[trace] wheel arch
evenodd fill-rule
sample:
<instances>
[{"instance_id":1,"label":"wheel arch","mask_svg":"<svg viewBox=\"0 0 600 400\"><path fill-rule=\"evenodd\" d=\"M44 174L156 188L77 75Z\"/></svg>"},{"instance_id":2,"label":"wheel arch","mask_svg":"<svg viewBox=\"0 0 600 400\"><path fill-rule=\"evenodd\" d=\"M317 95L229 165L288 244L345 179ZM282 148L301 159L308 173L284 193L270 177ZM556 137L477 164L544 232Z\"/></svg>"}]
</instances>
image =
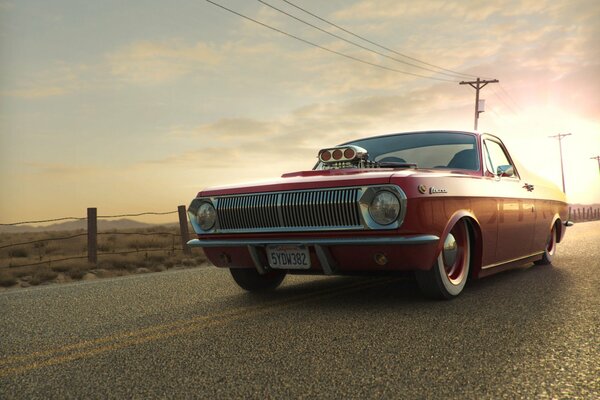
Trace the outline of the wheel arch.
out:
<instances>
[{"instance_id":1,"label":"wheel arch","mask_svg":"<svg viewBox=\"0 0 600 400\"><path fill-rule=\"evenodd\" d=\"M553 222L549 227L551 230L553 226L556 230L556 242L559 243L561 242L564 236L565 231L564 226L560 217L557 213L553 218Z\"/></svg>"},{"instance_id":2,"label":"wheel arch","mask_svg":"<svg viewBox=\"0 0 600 400\"><path fill-rule=\"evenodd\" d=\"M467 224L467 229L470 241L470 257L471 263L470 268L469 277L477 277L482 265L482 249L483 247L482 234L479 222L475 215L470 210L458 210L449 219L440 238L440 241L436 250L436 257L442 250L444 239L452 229L459 221L464 219Z\"/></svg>"}]
</instances>

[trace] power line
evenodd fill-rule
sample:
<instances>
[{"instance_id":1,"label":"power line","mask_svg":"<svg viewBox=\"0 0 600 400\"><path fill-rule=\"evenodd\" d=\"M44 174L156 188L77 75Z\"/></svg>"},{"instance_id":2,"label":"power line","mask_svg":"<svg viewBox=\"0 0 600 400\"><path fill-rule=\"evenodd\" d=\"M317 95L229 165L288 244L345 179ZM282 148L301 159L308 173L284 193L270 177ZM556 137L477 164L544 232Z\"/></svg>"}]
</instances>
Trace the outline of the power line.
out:
<instances>
[{"instance_id":1,"label":"power line","mask_svg":"<svg viewBox=\"0 0 600 400\"><path fill-rule=\"evenodd\" d=\"M425 70L431 72L448 76L452 78L457 78L456 74L452 73L452 74L440 71L425 67L396 58L385 54L367 47L321 28L313 24L295 16L268 3L262 0L256 0L259 2L270 8L275 10L289 17L324 33L331 36L365 50L378 55L406 65Z\"/></svg>"},{"instance_id":2,"label":"power line","mask_svg":"<svg viewBox=\"0 0 600 400\"><path fill-rule=\"evenodd\" d=\"M492 88L492 91L495 96L505 105L507 109L511 111L513 114L517 114L517 113L513 108L505 99L503 96L501 96L500 92L498 92Z\"/></svg>"},{"instance_id":3,"label":"power line","mask_svg":"<svg viewBox=\"0 0 600 400\"><path fill-rule=\"evenodd\" d=\"M332 26L353 36L373 45L390 52L400 56L417 62L440 70L445 71L452 74L464 77L476 78L476 75L467 74L441 67L418 59L399 52L383 45L379 44L353 32L340 26L317 15L287 0L281 0L286 3Z\"/></svg>"},{"instance_id":4,"label":"power line","mask_svg":"<svg viewBox=\"0 0 600 400\"><path fill-rule=\"evenodd\" d=\"M500 114L492 107L489 107L488 105L489 110L499 119L504 120L505 118L504 116Z\"/></svg>"},{"instance_id":5,"label":"power line","mask_svg":"<svg viewBox=\"0 0 600 400\"><path fill-rule=\"evenodd\" d=\"M274 27L247 16L217 3L211 0L205 0L208 2L216 6L240 17L277 32L302 42L333 54L368 65L393 72L400 73L413 76L432 80L456 83L456 81L442 78L437 78L392 68L383 65L370 62L363 59L346 54L320 45L305 39L299 37Z\"/></svg>"},{"instance_id":6,"label":"power line","mask_svg":"<svg viewBox=\"0 0 600 400\"><path fill-rule=\"evenodd\" d=\"M516 108L520 110L521 108L519 104L509 92L504 89L503 85L499 84L499 86L501 90L509 99L516 107Z\"/></svg>"}]
</instances>

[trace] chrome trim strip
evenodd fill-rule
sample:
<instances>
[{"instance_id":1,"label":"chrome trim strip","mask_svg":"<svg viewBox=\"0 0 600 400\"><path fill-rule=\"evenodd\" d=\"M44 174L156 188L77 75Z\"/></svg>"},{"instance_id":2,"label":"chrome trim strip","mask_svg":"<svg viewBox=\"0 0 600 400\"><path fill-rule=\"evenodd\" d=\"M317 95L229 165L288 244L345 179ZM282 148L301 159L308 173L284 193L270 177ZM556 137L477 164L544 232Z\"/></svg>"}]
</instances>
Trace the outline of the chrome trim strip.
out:
<instances>
[{"instance_id":1,"label":"chrome trim strip","mask_svg":"<svg viewBox=\"0 0 600 400\"><path fill-rule=\"evenodd\" d=\"M504 265L510 263L525 259L532 257L539 256L543 254L544 254L543 250L542 252L534 253L527 256L517 258L508 260L498 263L488 265L481 268L483 270L492 268Z\"/></svg>"},{"instance_id":2,"label":"chrome trim strip","mask_svg":"<svg viewBox=\"0 0 600 400\"><path fill-rule=\"evenodd\" d=\"M187 245L193 247L233 247L279 245L284 245L289 244L293 245L318 246L339 246L348 245L352 246L361 245L413 245L437 243L440 239L435 235L417 235L419 236L381 237L363 237L341 238L315 238L265 239L246 239L242 238L236 239L215 239L217 240L196 239L190 240Z\"/></svg>"}]
</instances>

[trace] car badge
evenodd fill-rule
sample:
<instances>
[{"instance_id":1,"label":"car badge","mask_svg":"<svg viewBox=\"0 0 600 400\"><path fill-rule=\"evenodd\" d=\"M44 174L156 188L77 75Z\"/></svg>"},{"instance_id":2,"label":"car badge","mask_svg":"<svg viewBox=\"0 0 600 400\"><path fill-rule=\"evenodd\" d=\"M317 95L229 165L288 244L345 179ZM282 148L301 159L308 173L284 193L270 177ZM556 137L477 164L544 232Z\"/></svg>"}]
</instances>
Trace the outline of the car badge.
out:
<instances>
[{"instance_id":1,"label":"car badge","mask_svg":"<svg viewBox=\"0 0 600 400\"><path fill-rule=\"evenodd\" d=\"M431 187L429 191L430 194L438 194L447 193L447 190L442 188L439 188Z\"/></svg>"},{"instance_id":2,"label":"car badge","mask_svg":"<svg viewBox=\"0 0 600 400\"><path fill-rule=\"evenodd\" d=\"M425 194L427 191L427 187L424 185L420 185L418 186L418 190L421 194Z\"/></svg>"}]
</instances>

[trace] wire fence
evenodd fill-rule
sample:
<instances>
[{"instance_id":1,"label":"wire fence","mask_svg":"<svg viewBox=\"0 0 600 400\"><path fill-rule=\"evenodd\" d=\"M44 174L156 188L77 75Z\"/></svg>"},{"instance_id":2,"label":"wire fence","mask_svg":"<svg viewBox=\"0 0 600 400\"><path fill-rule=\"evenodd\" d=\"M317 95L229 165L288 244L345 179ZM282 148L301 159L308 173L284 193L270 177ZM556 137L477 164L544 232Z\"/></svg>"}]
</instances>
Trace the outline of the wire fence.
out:
<instances>
[{"instance_id":1,"label":"wire fence","mask_svg":"<svg viewBox=\"0 0 600 400\"><path fill-rule=\"evenodd\" d=\"M585 207L575 208L569 207L569 219L573 221L578 222L596 220L600 220L600 208Z\"/></svg>"},{"instance_id":2,"label":"wire fence","mask_svg":"<svg viewBox=\"0 0 600 400\"><path fill-rule=\"evenodd\" d=\"M88 208L88 217L66 217L42 220L23 221L8 223L0 223L0 226L15 226L73 220L87 220L87 228L85 232L66 236L50 237L0 245L0 250L15 248L32 245L39 248L45 247L48 242L60 242L83 237L87 237L86 255L44 259L40 252L40 261L26 263L15 265L11 262L8 266L2 265L0 269L30 267L67 261L87 259L89 263L96 264L98 257L113 255L125 255L142 252L147 253L163 251L170 252L182 252L187 255L191 254L191 250L187 245L189 238L189 233L186 210L185 206L178 206L177 211L159 212L147 212L112 215L97 215L97 208ZM179 233L164 231L140 232L126 232L110 231L98 232L97 219L102 219L147 216L179 214ZM171 246L156 248L145 248L144 245L134 244L136 248L132 250L116 251L98 251L98 236L109 236L109 239L120 236L163 237L171 237ZM176 247L176 239L181 240L181 247Z\"/></svg>"},{"instance_id":3,"label":"wire fence","mask_svg":"<svg viewBox=\"0 0 600 400\"><path fill-rule=\"evenodd\" d=\"M80 233L82 234L78 234L64 237L52 238L41 239L24 242L14 243L0 246L0 249L8 248L27 245L39 243L44 243L50 241L62 241L84 236L87 236L87 233Z\"/></svg>"},{"instance_id":4,"label":"wire fence","mask_svg":"<svg viewBox=\"0 0 600 400\"><path fill-rule=\"evenodd\" d=\"M25 221L10 223L0 223L0 226L17 226L27 224L33 224L42 223L55 222L73 220L84 220L87 218L83 217L64 217L60 218L43 220L39 220Z\"/></svg>"},{"instance_id":5,"label":"wire fence","mask_svg":"<svg viewBox=\"0 0 600 400\"><path fill-rule=\"evenodd\" d=\"M185 206L178 206L178 211L158 212L148 212L98 216L96 208L88 208L88 217L67 217L43 220L27 221L8 223L0 223L0 226L16 226L37 223L43 223L72 220L87 220L87 231L80 233L66 236L45 238L0 245L0 250L32 245L43 247L48 242L58 242L76 239L82 237L87 237L86 255L74 256L43 260L40 252L40 261L8 266L2 265L0 269L30 267L67 261L87 259L89 263L96 264L98 258L110 255L125 255L142 252L147 253L163 251L172 252L182 251L186 254L191 254L191 250L187 245L189 238L189 233ZM97 232L97 220L101 219L164 215L179 214L179 233L165 231L147 232L123 232L111 231ZM137 245L135 249L122 251L98 251L98 236L134 236L149 237L164 236L172 238L170 247L151 248ZM584 207L575 208L569 207L569 219L573 221L578 222L600 219L600 208ZM181 247L176 247L176 239L181 240Z\"/></svg>"},{"instance_id":6,"label":"wire fence","mask_svg":"<svg viewBox=\"0 0 600 400\"><path fill-rule=\"evenodd\" d=\"M0 226L16 226L30 224L35 224L44 223L65 221L72 220L86 220L88 217L62 217L60 218L41 220L24 221L9 223L0 223ZM108 215L101 215L96 217L98 219L121 218L126 217L136 217L149 215L153 215L157 216L164 215L177 214L179 211L170 211L166 212L146 212L130 214Z\"/></svg>"}]
</instances>

